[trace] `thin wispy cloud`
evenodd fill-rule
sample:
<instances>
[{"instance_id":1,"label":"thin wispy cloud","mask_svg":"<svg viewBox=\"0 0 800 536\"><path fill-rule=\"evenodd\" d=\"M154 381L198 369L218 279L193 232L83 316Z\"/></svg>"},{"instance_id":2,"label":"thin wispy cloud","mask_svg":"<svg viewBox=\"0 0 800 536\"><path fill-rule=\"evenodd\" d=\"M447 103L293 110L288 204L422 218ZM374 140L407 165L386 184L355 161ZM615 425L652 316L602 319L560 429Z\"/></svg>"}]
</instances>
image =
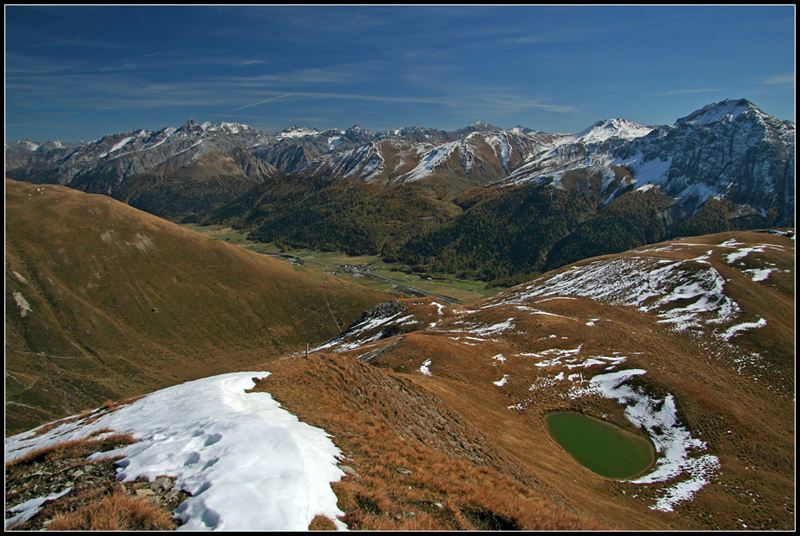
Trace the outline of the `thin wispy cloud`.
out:
<instances>
[{"instance_id":1,"label":"thin wispy cloud","mask_svg":"<svg viewBox=\"0 0 800 536\"><path fill-rule=\"evenodd\" d=\"M760 83L764 85L771 86L779 86L789 88L789 87L794 88L795 86L795 74L789 74L787 75L776 75L770 76L761 80Z\"/></svg>"},{"instance_id":2,"label":"thin wispy cloud","mask_svg":"<svg viewBox=\"0 0 800 536\"><path fill-rule=\"evenodd\" d=\"M81 48L104 49L102 50L123 48L122 44L112 41L100 40L81 36L69 37L71 38L50 37L25 44L21 48L34 49L57 48Z\"/></svg>"},{"instance_id":3,"label":"thin wispy cloud","mask_svg":"<svg viewBox=\"0 0 800 536\"><path fill-rule=\"evenodd\" d=\"M499 108L507 112L520 111L527 109L539 109L550 112L566 114L572 114L580 111L575 106L554 104L538 100L532 100L511 96L505 96L501 98L496 98L484 97L484 101L495 104Z\"/></svg>"},{"instance_id":4,"label":"thin wispy cloud","mask_svg":"<svg viewBox=\"0 0 800 536\"><path fill-rule=\"evenodd\" d=\"M653 93L652 96L665 96L688 95L702 93L707 93L720 92L724 90L717 88L693 88L689 89L672 90L663 92Z\"/></svg>"},{"instance_id":5,"label":"thin wispy cloud","mask_svg":"<svg viewBox=\"0 0 800 536\"><path fill-rule=\"evenodd\" d=\"M315 92L293 92L262 100L254 103L247 104L229 111L219 114L231 113L243 109L265 104L280 99L290 97L294 99L319 100L345 100L369 102L433 104L445 105L452 104L452 101L444 98L426 97L414 97L396 96L376 95L353 93Z\"/></svg>"}]
</instances>

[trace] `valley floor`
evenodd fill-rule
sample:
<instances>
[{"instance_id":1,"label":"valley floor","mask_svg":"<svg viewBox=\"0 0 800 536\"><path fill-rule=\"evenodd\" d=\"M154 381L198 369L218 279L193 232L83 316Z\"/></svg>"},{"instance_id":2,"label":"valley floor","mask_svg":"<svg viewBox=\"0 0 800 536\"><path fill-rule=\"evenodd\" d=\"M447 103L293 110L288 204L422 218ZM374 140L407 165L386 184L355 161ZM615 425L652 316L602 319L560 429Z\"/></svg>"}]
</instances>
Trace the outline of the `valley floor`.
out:
<instances>
[{"instance_id":1,"label":"valley floor","mask_svg":"<svg viewBox=\"0 0 800 536\"><path fill-rule=\"evenodd\" d=\"M415 274L406 266L382 263L379 256L352 256L339 252L323 252L309 249L285 250L270 244L255 242L247 238L247 233L238 231L232 228L219 225L208 225L186 224L184 226L196 232L283 260L297 266L302 266L314 270L326 271L372 288L402 297L420 296L432 296L448 304L468 303L488 297L502 291L505 287L489 287L485 282L460 280L448 274L440 274L433 276Z\"/></svg>"}]
</instances>

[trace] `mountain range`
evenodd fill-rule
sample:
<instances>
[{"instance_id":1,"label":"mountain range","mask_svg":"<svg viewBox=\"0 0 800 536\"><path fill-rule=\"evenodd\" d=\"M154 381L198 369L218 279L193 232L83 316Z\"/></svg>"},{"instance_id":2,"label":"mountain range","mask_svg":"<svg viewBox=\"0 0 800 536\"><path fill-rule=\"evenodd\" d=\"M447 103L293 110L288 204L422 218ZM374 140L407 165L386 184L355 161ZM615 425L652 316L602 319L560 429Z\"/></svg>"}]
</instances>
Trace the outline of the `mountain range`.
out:
<instances>
[{"instance_id":1,"label":"mountain range","mask_svg":"<svg viewBox=\"0 0 800 536\"><path fill-rule=\"evenodd\" d=\"M360 253L379 253L424 270L457 273L489 280L517 280L596 254L616 252L675 236L793 224L795 200L795 123L770 116L745 99L715 102L668 125L644 126L622 119L602 120L575 134L552 134L520 127L504 130L482 122L451 132L415 126L374 133L359 127L323 130L293 126L272 135L238 123L197 123L192 119L180 128L129 131L82 143L16 141L6 144L6 177L17 180L64 185L91 193L102 193L159 216L177 220L227 224L250 231L258 240ZM481 260L478 250L485 249L496 265ZM476 233L486 236L475 244Z\"/></svg>"}]
</instances>

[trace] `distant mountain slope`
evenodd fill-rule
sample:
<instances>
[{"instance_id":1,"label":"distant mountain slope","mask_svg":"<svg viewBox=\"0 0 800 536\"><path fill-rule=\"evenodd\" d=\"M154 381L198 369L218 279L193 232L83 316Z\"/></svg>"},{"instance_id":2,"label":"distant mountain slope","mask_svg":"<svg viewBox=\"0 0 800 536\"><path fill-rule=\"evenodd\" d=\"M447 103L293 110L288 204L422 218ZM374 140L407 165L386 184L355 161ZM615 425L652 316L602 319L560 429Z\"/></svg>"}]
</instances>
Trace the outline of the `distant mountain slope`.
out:
<instances>
[{"instance_id":1,"label":"distant mountain slope","mask_svg":"<svg viewBox=\"0 0 800 536\"><path fill-rule=\"evenodd\" d=\"M253 156L250 151L267 144L274 143L279 139L248 126L235 123L198 123L192 119L180 128L168 127L156 132L141 130L109 135L97 140L72 144L36 144L27 140L6 144L6 177L29 182L66 185L83 191L108 195L160 216L190 215L233 199L276 171L270 164Z\"/></svg>"},{"instance_id":2,"label":"distant mountain slope","mask_svg":"<svg viewBox=\"0 0 800 536\"><path fill-rule=\"evenodd\" d=\"M337 334L365 309L388 299L387 295L306 270L199 235L103 196L90 195L60 186L32 184L6 180L6 427L15 431L50 418L96 406L106 400L141 394L160 387L262 362Z\"/></svg>"},{"instance_id":3,"label":"distant mountain slope","mask_svg":"<svg viewBox=\"0 0 800 536\"><path fill-rule=\"evenodd\" d=\"M674 127L645 128L617 120L600 122L580 134L559 140L553 148L530 158L502 181L463 196L459 204L465 208L464 213L408 241L393 253L395 258L424 269L467 273L481 278L520 281L519 276L549 270L590 256L619 252L672 237L794 224L794 179L795 124L768 116L746 100L715 103L677 121Z\"/></svg>"},{"instance_id":4,"label":"distant mountain slope","mask_svg":"<svg viewBox=\"0 0 800 536\"><path fill-rule=\"evenodd\" d=\"M677 121L674 125L646 128L618 120L599 123L570 139L560 140L553 149L537 155L503 181L516 184L532 180L541 181L561 188L560 179L566 171L584 168L593 168L608 173L613 166L625 166L632 174L632 184L641 187L651 183L678 200L684 214L693 215L707 199L717 196L736 204L764 214L769 211L777 211L777 222L793 218L795 130L794 123L769 116L745 99L712 103Z\"/></svg>"}]
</instances>

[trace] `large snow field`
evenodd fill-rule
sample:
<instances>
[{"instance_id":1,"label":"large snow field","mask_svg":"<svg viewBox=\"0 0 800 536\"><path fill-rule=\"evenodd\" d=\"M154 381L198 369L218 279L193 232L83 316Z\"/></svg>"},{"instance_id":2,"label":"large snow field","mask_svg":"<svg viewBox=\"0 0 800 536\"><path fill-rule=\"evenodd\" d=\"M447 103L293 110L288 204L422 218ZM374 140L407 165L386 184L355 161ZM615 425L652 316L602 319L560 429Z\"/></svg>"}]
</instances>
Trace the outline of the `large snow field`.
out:
<instances>
[{"instance_id":1,"label":"large snow field","mask_svg":"<svg viewBox=\"0 0 800 536\"><path fill-rule=\"evenodd\" d=\"M337 466L338 450L324 431L301 422L265 393L246 393L254 384L253 379L268 376L269 372L240 372L204 378L158 391L89 422L99 411L79 421L65 420L60 426L38 436L35 430L7 438L5 442L6 462L45 446L87 437L94 432L105 429L131 434L140 441L113 452L120 455L118 477L127 481L143 477L153 480L161 474L176 478L175 485L193 495L174 512L183 523L179 530L284 530L305 531L317 514L328 516L341 529L346 527L336 517L342 515L330 485L345 475Z\"/></svg>"}]
</instances>

